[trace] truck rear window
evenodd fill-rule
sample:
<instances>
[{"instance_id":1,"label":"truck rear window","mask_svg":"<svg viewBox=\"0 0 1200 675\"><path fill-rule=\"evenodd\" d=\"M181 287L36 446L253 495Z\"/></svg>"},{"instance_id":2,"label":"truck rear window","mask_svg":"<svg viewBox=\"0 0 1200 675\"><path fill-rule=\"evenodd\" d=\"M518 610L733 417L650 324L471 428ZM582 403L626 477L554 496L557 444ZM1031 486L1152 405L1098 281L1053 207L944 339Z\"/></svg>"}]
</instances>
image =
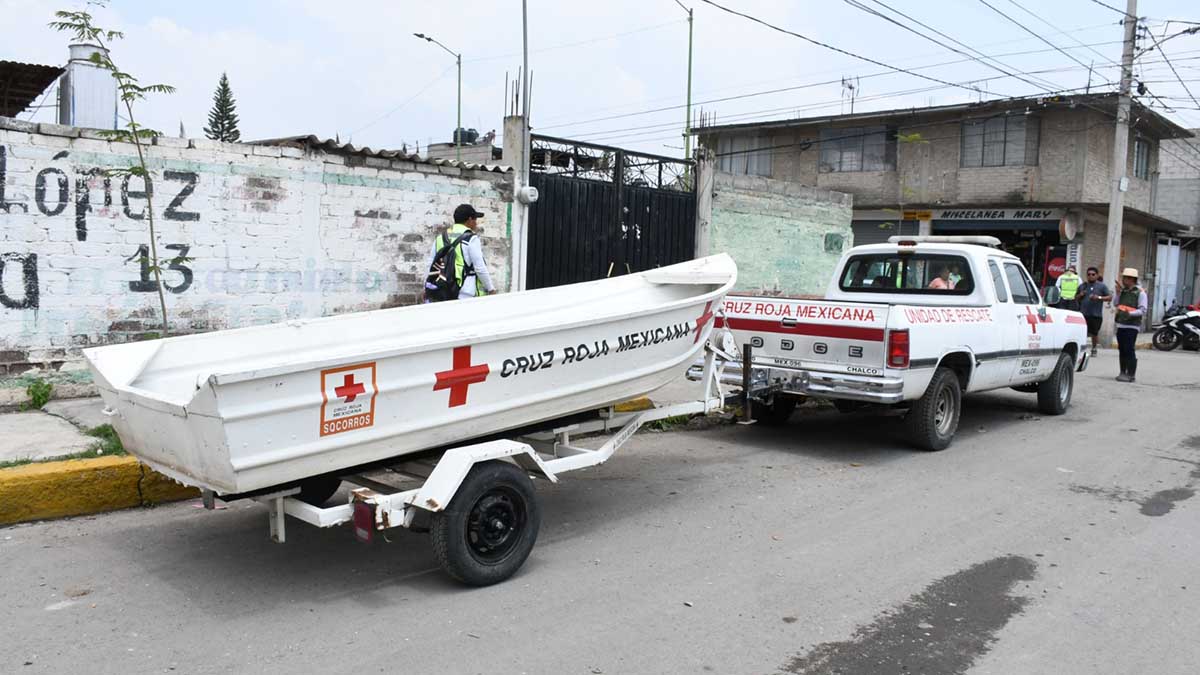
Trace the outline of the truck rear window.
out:
<instances>
[{"instance_id":1,"label":"truck rear window","mask_svg":"<svg viewBox=\"0 0 1200 675\"><path fill-rule=\"evenodd\" d=\"M852 256L845 266L839 285L842 291L852 292L894 293L938 295L970 295L975 289L968 261L962 256L939 254L910 254L888 253Z\"/></svg>"}]
</instances>

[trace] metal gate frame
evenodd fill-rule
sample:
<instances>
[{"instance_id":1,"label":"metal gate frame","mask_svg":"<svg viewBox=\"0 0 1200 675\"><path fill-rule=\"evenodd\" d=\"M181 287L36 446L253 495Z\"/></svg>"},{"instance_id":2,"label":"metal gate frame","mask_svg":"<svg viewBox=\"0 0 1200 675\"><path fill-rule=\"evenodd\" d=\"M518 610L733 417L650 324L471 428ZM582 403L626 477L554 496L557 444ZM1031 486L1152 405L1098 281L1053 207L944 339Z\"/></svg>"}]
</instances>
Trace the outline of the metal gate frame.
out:
<instances>
[{"instance_id":1,"label":"metal gate frame","mask_svg":"<svg viewBox=\"0 0 1200 675\"><path fill-rule=\"evenodd\" d=\"M529 228L528 288L532 289L629 274L694 258L696 201L694 165L691 161L549 136L532 135L530 148L531 184L539 190L539 201L531 206Z\"/></svg>"}]
</instances>

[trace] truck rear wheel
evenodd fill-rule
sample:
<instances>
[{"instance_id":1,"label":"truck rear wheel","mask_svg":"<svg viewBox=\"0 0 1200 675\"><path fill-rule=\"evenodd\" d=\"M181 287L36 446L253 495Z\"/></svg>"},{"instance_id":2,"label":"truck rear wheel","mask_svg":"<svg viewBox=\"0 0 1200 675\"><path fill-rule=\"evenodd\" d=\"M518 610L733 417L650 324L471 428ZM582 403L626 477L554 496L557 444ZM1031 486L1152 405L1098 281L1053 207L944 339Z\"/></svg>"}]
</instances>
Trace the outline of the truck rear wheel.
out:
<instances>
[{"instance_id":1,"label":"truck rear wheel","mask_svg":"<svg viewBox=\"0 0 1200 675\"><path fill-rule=\"evenodd\" d=\"M931 451L942 450L950 444L957 430L961 414L961 387L957 376L950 368L938 367L924 395L912 405L905 420L908 428L911 441L920 449Z\"/></svg>"},{"instance_id":2,"label":"truck rear wheel","mask_svg":"<svg viewBox=\"0 0 1200 675\"><path fill-rule=\"evenodd\" d=\"M505 461L493 460L477 464L469 471L446 510L431 514L430 529L434 552L441 566L450 576L463 583L474 586L486 586L506 580L522 566L535 544L540 524L540 510L530 478L524 470Z\"/></svg>"},{"instance_id":3,"label":"truck rear wheel","mask_svg":"<svg viewBox=\"0 0 1200 675\"><path fill-rule=\"evenodd\" d=\"M1073 391L1074 362L1069 353L1062 352L1050 377L1045 380L1038 385L1037 393L1039 410L1044 414L1053 415L1062 415L1069 407Z\"/></svg>"},{"instance_id":4,"label":"truck rear wheel","mask_svg":"<svg viewBox=\"0 0 1200 675\"><path fill-rule=\"evenodd\" d=\"M754 419L764 424L773 426L785 424L793 414L799 401L797 397L788 395L776 394L769 405L758 401L753 401L752 406Z\"/></svg>"}]
</instances>

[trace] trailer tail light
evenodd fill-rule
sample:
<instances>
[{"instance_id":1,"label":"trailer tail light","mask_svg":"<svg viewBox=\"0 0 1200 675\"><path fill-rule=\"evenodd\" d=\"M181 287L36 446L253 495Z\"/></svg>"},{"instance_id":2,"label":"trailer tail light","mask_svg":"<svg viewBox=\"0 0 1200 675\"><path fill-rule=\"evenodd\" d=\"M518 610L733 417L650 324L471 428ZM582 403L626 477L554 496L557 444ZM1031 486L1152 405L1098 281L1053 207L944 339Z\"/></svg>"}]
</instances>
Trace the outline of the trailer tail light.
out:
<instances>
[{"instance_id":1,"label":"trailer tail light","mask_svg":"<svg viewBox=\"0 0 1200 675\"><path fill-rule=\"evenodd\" d=\"M373 505L363 502L355 502L353 508L353 516L352 520L355 537L361 542L368 543L372 542L375 522L375 514Z\"/></svg>"},{"instance_id":2,"label":"trailer tail light","mask_svg":"<svg viewBox=\"0 0 1200 675\"><path fill-rule=\"evenodd\" d=\"M910 342L908 330L893 330L889 332L887 351L887 366L893 368L908 368L910 363Z\"/></svg>"}]
</instances>

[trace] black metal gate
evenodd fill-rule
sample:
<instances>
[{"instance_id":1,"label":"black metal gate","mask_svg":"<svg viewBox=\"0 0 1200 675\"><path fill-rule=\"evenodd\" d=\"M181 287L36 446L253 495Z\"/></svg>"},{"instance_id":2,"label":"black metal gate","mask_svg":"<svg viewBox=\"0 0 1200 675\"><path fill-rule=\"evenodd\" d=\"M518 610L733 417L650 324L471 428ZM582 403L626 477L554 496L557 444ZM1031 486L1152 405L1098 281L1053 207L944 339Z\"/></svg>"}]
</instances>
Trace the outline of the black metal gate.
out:
<instances>
[{"instance_id":1,"label":"black metal gate","mask_svg":"<svg viewBox=\"0 0 1200 675\"><path fill-rule=\"evenodd\" d=\"M691 162L564 139L534 135L531 141L531 184L539 190L539 200L530 207L527 288L534 289L633 273L688 260L694 257L696 201Z\"/></svg>"}]
</instances>

